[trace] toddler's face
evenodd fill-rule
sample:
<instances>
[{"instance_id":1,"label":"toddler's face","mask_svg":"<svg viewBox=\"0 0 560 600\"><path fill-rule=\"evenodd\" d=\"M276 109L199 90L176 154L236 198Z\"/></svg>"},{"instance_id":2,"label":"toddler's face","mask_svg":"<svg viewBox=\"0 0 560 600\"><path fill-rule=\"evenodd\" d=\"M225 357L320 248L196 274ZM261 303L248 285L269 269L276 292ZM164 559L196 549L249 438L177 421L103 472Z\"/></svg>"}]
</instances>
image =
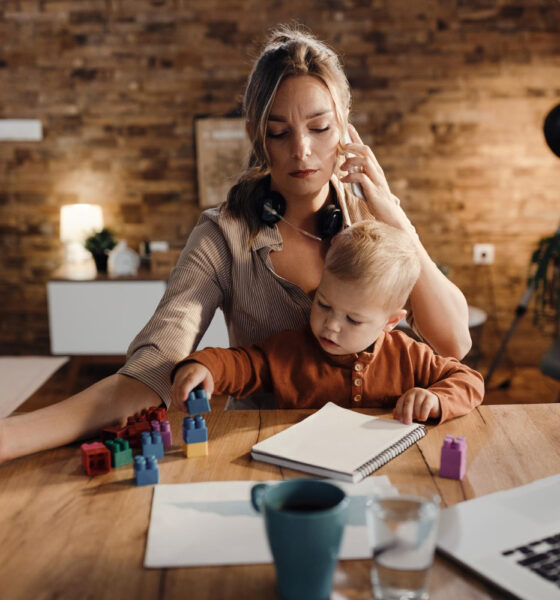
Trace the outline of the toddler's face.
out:
<instances>
[{"instance_id":1,"label":"toddler's face","mask_svg":"<svg viewBox=\"0 0 560 600\"><path fill-rule=\"evenodd\" d=\"M381 332L391 330L405 314L405 310L391 311L382 308L382 303L374 297L368 289L357 282L341 280L325 269L315 296L311 312L310 323L312 331L324 350L330 354L339 355L361 352L366 349L377 339Z\"/></svg>"}]
</instances>

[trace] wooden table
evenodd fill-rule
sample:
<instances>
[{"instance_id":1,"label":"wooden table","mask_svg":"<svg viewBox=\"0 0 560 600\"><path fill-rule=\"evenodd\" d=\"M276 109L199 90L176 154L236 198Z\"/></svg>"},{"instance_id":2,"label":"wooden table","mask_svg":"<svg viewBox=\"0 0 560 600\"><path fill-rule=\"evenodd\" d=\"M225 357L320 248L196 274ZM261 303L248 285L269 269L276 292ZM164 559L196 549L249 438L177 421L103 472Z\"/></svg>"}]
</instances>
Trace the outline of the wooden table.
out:
<instances>
[{"instance_id":1,"label":"wooden table","mask_svg":"<svg viewBox=\"0 0 560 600\"><path fill-rule=\"evenodd\" d=\"M258 565L150 570L142 568L153 488L134 486L132 468L128 466L91 479L81 471L79 444L20 459L0 467L0 596L3 600L78 599L225 599L264 600L275 598L273 565ZM423 440L376 472L394 481L421 481L439 492L444 506L555 474L560 470L560 404L480 407L467 416L431 429ZM214 480L260 480L298 477L302 474L250 460L251 445L302 419L310 411L215 411L209 414L210 457L186 460L178 445L160 462L161 483L178 483ZM442 557L436 557L430 588L433 599L450 600L500 598L500 594ZM339 562L332 599L371 599L368 560ZM468 442L468 469L463 482L438 478L440 447L445 434L466 435ZM181 414L171 414L174 440L180 440ZM381 415L381 411L364 411Z\"/></svg>"}]
</instances>

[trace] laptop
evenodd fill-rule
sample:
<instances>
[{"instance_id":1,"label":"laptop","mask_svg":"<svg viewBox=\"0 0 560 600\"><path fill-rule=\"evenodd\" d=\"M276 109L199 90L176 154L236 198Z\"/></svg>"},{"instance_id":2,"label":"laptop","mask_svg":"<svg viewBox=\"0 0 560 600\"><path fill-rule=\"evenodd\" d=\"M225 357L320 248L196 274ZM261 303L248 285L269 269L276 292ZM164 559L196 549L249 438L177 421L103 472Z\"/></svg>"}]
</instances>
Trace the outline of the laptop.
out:
<instances>
[{"instance_id":1,"label":"laptop","mask_svg":"<svg viewBox=\"0 0 560 600\"><path fill-rule=\"evenodd\" d=\"M477 574L520 600L560 600L560 474L519 487L483 496L442 510L437 546L440 553L457 561Z\"/></svg>"}]
</instances>

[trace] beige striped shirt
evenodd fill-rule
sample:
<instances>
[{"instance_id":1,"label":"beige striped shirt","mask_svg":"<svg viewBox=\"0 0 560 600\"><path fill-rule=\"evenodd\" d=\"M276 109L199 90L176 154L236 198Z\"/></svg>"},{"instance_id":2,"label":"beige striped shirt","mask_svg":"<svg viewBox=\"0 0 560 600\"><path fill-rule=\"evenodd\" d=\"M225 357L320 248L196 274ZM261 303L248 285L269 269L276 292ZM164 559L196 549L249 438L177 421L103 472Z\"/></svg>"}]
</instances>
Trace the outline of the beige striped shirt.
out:
<instances>
[{"instance_id":1,"label":"beige striped shirt","mask_svg":"<svg viewBox=\"0 0 560 600\"><path fill-rule=\"evenodd\" d=\"M298 329L307 323L313 301L300 287L275 274L269 252L282 250L283 242L277 227L263 226L249 246L249 229L243 221L232 216L227 211L214 208L203 212L170 276L167 288L153 316L132 342L128 350L126 363L118 372L143 382L157 393L168 406L170 402L170 372L175 364L196 349L217 308L222 308L227 323L230 346L250 345L284 329ZM355 210L344 210L346 222L364 218L362 206Z\"/></svg>"}]
</instances>

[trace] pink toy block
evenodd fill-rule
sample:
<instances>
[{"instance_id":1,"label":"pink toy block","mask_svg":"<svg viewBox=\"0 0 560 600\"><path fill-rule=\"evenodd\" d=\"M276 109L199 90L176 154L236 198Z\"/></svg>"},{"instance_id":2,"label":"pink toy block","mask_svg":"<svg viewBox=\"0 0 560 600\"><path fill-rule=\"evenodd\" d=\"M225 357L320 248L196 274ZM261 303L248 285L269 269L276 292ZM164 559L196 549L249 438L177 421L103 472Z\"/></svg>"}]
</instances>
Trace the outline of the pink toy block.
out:
<instances>
[{"instance_id":1,"label":"pink toy block","mask_svg":"<svg viewBox=\"0 0 560 600\"><path fill-rule=\"evenodd\" d=\"M466 439L463 435L455 438L451 435L446 435L443 444L441 452L440 472L439 473L440 477L462 480L466 471L466 460L467 448Z\"/></svg>"},{"instance_id":2,"label":"pink toy block","mask_svg":"<svg viewBox=\"0 0 560 600\"><path fill-rule=\"evenodd\" d=\"M167 448L172 446L172 435L169 420L163 420L161 421L151 421L152 431L157 431L161 433L161 436L164 447Z\"/></svg>"}]
</instances>

